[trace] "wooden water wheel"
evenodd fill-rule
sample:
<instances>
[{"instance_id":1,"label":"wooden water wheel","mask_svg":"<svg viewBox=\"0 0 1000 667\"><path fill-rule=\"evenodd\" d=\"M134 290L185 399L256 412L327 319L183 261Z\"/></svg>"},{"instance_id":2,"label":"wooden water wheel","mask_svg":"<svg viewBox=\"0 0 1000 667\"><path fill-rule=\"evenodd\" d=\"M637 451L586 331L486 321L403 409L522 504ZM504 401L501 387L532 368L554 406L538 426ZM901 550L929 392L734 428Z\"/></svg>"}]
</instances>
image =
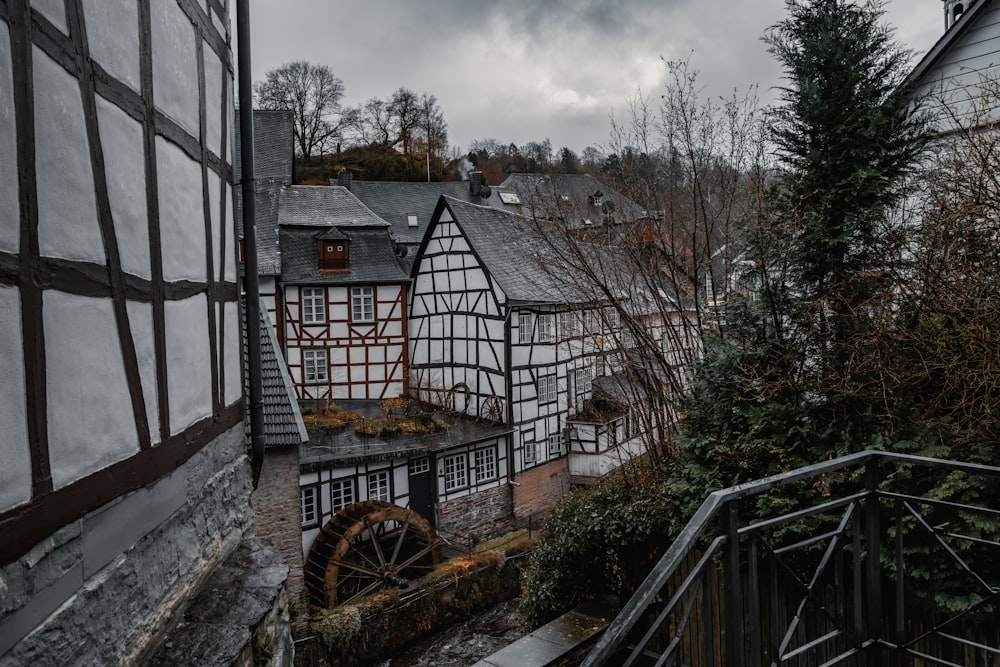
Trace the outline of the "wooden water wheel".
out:
<instances>
[{"instance_id":1,"label":"wooden water wheel","mask_svg":"<svg viewBox=\"0 0 1000 667\"><path fill-rule=\"evenodd\" d=\"M405 588L410 581L426 574L440 561L439 539L430 523L417 512L384 501L370 500L352 504L340 510L326 523L314 541L305 565L305 582L312 604L329 607L347 603L385 588Z\"/></svg>"}]
</instances>

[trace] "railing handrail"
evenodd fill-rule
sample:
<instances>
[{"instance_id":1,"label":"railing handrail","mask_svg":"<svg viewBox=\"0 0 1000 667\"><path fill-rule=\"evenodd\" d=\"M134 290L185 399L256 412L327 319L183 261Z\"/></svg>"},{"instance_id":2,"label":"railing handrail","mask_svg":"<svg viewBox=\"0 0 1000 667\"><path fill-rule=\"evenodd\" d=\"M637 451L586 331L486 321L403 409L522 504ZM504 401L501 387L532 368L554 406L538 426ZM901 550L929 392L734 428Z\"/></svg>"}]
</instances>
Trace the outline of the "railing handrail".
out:
<instances>
[{"instance_id":1,"label":"railing handrail","mask_svg":"<svg viewBox=\"0 0 1000 667\"><path fill-rule=\"evenodd\" d=\"M867 450L715 491L710 494L687 523L653 569L605 631L582 663L582 667L598 667L606 662L620 646L628 633L676 571L721 510L731 502L814 477L850 468L860 468L875 460L907 463L933 468L943 468L971 473L1000 475L1000 467L981 464L966 463L876 450Z\"/></svg>"}]
</instances>

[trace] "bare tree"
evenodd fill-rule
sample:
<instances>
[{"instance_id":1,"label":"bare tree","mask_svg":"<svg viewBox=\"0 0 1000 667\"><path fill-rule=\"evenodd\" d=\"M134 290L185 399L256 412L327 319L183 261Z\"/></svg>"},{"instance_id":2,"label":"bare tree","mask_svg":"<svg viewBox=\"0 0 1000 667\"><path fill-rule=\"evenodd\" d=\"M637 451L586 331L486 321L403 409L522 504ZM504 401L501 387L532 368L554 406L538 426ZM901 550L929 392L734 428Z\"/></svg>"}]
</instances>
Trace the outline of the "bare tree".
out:
<instances>
[{"instance_id":1,"label":"bare tree","mask_svg":"<svg viewBox=\"0 0 1000 667\"><path fill-rule=\"evenodd\" d=\"M341 103L344 92L344 82L333 74L328 66L312 64L304 61L294 61L267 72L263 81L254 84L255 103L259 108L269 110L287 110L292 112L296 149L298 154L308 159L316 152L322 153L328 142L339 133L350 121L350 114L344 112Z\"/></svg>"}]
</instances>

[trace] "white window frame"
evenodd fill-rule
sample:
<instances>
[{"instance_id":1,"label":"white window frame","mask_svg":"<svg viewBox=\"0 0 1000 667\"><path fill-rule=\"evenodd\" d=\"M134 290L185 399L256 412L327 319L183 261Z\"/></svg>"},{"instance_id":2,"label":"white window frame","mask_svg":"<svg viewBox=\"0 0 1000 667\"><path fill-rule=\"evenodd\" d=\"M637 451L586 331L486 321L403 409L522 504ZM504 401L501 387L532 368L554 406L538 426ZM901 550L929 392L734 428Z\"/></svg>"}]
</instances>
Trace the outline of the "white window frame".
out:
<instances>
[{"instance_id":1,"label":"white window frame","mask_svg":"<svg viewBox=\"0 0 1000 667\"><path fill-rule=\"evenodd\" d=\"M586 334L590 334L601 333L600 318L596 309L586 309L583 313L583 329Z\"/></svg>"},{"instance_id":2,"label":"white window frame","mask_svg":"<svg viewBox=\"0 0 1000 667\"><path fill-rule=\"evenodd\" d=\"M532 441L530 442L526 441L523 445L523 459L525 466L538 463L540 459L539 452L538 443Z\"/></svg>"},{"instance_id":3,"label":"white window frame","mask_svg":"<svg viewBox=\"0 0 1000 667\"><path fill-rule=\"evenodd\" d=\"M587 395L592 392L593 372L593 367L586 366L573 370L575 390L577 396Z\"/></svg>"},{"instance_id":4,"label":"white window frame","mask_svg":"<svg viewBox=\"0 0 1000 667\"><path fill-rule=\"evenodd\" d=\"M444 457L443 463L445 492L455 491L469 487L468 462L466 453L462 453Z\"/></svg>"},{"instance_id":5,"label":"white window frame","mask_svg":"<svg viewBox=\"0 0 1000 667\"><path fill-rule=\"evenodd\" d=\"M390 472L387 468L386 470L370 471L367 476L368 484L368 500L382 500L388 502L392 502L391 493Z\"/></svg>"},{"instance_id":6,"label":"white window frame","mask_svg":"<svg viewBox=\"0 0 1000 667\"><path fill-rule=\"evenodd\" d=\"M551 403L556 401L558 397L558 385L557 376L554 374L540 375L537 379L537 395L539 404Z\"/></svg>"},{"instance_id":7,"label":"white window frame","mask_svg":"<svg viewBox=\"0 0 1000 667\"><path fill-rule=\"evenodd\" d=\"M304 348L302 351L302 360L303 384L319 384L328 382L328 357L326 348Z\"/></svg>"},{"instance_id":8,"label":"white window frame","mask_svg":"<svg viewBox=\"0 0 1000 667\"><path fill-rule=\"evenodd\" d=\"M519 313L518 318L518 341L522 344L530 344L533 338L532 331L532 314L528 312L526 313Z\"/></svg>"},{"instance_id":9,"label":"white window frame","mask_svg":"<svg viewBox=\"0 0 1000 667\"><path fill-rule=\"evenodd\" d=\"M581 329L579 317L576 312L570 311L564 311L559 313L559 335L561 339L567 339L581 336Z\"/></svg>"},{"instance_id":10,"label":"white window frame","mask_svg":"<svg viewBox=\"0 0 1000 667\"><path fill-rule=\"evenodd\" d=\"M426 473L428 473L430 469L429 457L423 457L421 458L409 460L409 475L416 475Z\"/></svg>"},{"instance_id":11,"label":"white window frame","mask_svg":"<svg viewBox=\"0 0 1000 667\"><path fill-rule=\"evenodd\" d=\"M300 487L300 507L301 525L304 529L318 524L320 520L320 510L319 495L318 488L314 485L309 486Z\"/></svg>"},{"instance_id":12,"label":"white window frame","mask_svg":"<svg viewBox=\"0 0 1000 667\"><path fill-rule=\"evenodd\" d=\"M331 514L334 514L341 509L355 502L356 496L355 481L353 477L331 480L329 487Z\"/></svg>"},{"instance_id":13,"label":"white window frame","mask_svg":"<svg viewBox=\"0 0 1000 667\"><path fill-rule=\"evenodd\" d=\"M564 451L564 445L562 433L556 433L548 436L546 440L547 450L549 457L558 457L563 455Z\"/></svg>"},{"instance_id":14,"label":"white window frame","mask_svg":"<svg viewBox=\"0 0 1000 667\"><path fill-rule=\"evenodd\" d=\"M483 483L495 480L498 476L497 459L497 454L496 447L493 446L474 450L473 455L473 459L476 484Z\"/></svg>"},{"instance_id":15,"label":"white window frame","mask_svg":"<svg viewBox=\"0 0 1000 667\"><path fill-rule=\"evenodd\" d=\"M325 288L321 287L301 287L301 315L303 324L322 324L326 323L326 305Z\"/></svg>"},{"instance_id":16,"label":"white window frame","mask_svg":"<svg viewBox=\"0 0 1000 667\"><path fill-rule=\"evenodd\" d=\"M555 319L553 314L540 314L537 318L538 342L543 343L550 343L555 342Z\"/></svg>"},{"instance_id":17,"label":"white window frame","mask_svg":"<svg viewBox=\"0 0 1000 667\"><path fill-rule=\"evenodd\" d=\"M373 322L375 320L374 309L374 297L375 295L373 287L351 287L351 321L361 323Z\"/></svg>"}]
</instances>

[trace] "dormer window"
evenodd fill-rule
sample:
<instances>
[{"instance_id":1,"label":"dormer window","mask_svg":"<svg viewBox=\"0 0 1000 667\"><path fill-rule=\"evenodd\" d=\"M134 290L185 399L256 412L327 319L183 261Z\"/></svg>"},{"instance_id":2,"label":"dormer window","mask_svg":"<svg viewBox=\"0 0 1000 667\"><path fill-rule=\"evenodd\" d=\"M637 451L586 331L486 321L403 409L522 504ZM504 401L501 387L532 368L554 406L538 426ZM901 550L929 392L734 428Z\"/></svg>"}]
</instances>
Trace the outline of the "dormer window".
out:
<instances>
[{"instance_id":1,"label":"dormer window","mask_svg":"<svg viewBox=\"0 0 1000 667\"><path fill-rule=\"evenodd\" d=\"M345 271L349 270L349 258L348 249L349 245L347 240L319 240L319 269L322 271Z\"/></svg>"},{"instance_id":2,"label":"dormer window","mask_svg":"<svg viewBox=\"0 0 1000 667\"><path fill-rule=\"evenodd\" d=\"M598 191L588 196L588 203L592 206L597 207L601 207L604 202L604 197L602 191Z\"/></svg>"}]
</instances>

